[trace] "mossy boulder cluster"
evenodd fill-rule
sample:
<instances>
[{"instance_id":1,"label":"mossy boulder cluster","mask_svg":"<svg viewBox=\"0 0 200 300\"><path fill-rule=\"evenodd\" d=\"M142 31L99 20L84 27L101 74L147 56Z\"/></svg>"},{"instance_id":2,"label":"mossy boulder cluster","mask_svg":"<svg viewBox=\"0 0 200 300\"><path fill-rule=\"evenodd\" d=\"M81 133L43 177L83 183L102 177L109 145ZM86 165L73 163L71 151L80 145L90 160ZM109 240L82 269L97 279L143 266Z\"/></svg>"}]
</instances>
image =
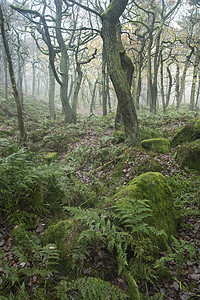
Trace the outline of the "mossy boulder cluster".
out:
<instances>
[{"instance_id":1,"label":"mossy boulder cluster","mask_svg":"<svg viewBox=\"0 0 200 300\"><path fill-rule=\"evenodd\" d=\"M121 189L118 193L114 195L114 200L115 198L117 204L126 203L126 198L139 199L145 199L149 200L149 204L152 211L152 216L148 219L149 224L154 226L155 228L164 230L166 232L167 236L152 237L155 245L162 249L166 246L166 243L170 237L170 236L174 234L176 229L176 220L175 216L173 200L172 196L172 192L169 186L165 177L161 173L155 172L149 172L139 176L131 181L128 185Z\"/></svg>"},{"instance_id":2,"label":"mossy boulder cluster","mask_svg":"<svg viewBox=\"0 0 200 300\"><path fill-rule=\"evenodd\" d=\"M165 154L169 152L170 152L170 143L167 139L161 138L153 138L155 139L151 139L143 140L142 143L142 147L147 150L151 150L151 151L160 153Z\"/></svg>"}]
</instances>

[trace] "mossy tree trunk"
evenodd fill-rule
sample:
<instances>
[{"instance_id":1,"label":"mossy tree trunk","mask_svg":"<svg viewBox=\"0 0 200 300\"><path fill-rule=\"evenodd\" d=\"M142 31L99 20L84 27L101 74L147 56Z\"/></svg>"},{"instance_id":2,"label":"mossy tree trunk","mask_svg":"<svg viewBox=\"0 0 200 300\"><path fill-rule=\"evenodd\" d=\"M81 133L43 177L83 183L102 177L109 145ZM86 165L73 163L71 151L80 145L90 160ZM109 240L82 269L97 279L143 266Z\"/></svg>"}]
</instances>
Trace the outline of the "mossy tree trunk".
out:
<instances>
[{"instance_id":1,"label":"mossy tree trunk","mask_svg":"<svg viewBox=\"0 0 200 300\"><path fill-rule=\"evenodd\" d=\"M8 44L5 31L4 20L1 5L0 6L0 17L1 33L3 41L5 51L7 59L12 87L15 100L17 109L18 121L19 128L20 134L20 142L23 143L24 143L27 137L25 130L22 112L19 95L16 84L14 73L11 56L10 53Z\"/></svg>"},{"instance_id":2,"label":"mossy tree trunk","mask_svg":"<svg viewBox=\"0 0 200 300\"><path fill-rule=\"evenodd\" d=\"M127 142L132 145L136 145L140 143L140 138L138 122L130 87L131 85L133 70L133 65L131 60L126 53L123 47L121 40L121 30L120 25L119 18L125 10L128 1L120 0L113 0L110 4L106 11L102 15L102 30L103 46L108 67L108 71L116 93L118 100L118 104L120 112L123 120Z\"/></svg>"}]
</instances>

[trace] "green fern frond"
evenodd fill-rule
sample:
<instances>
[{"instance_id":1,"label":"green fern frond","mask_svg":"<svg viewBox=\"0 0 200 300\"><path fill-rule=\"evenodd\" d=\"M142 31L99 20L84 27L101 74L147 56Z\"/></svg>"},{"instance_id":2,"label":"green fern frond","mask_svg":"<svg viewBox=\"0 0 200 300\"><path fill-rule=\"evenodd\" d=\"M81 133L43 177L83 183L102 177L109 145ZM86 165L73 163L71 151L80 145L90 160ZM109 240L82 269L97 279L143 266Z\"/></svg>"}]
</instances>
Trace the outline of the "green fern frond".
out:
<instances>
[{"instance_id":1,"label":"green fern frond","mask_svg":"<svg viewBox=\"0 0 200 300\"><path fill-rule=\"evenodd\" d=\"M114 286L107 282L99 278L87 277L89 278L83 277L85 278L79 278L78 280L69 282L65 280L61 281L59 285L56 289L57 289L57 296L62 300L68 299L81 300L92 300L96 299L101 300L107 300L111 299L116 300L123 300L128 299L128 297L125 292L116 286Z\"/></svg>"},{"instance_id":2,"label":"green fern frond","mask_svg":"<svg viewBox=\"0 0 200 300\"><path fill-rule=\"evenodd\" d=\"M149 236L151 234L158 236L161 235L165 235L167 234L163 230L159 230L153 226L151 226L147 223L148 218L152 216L152 211L149 206L149 200L145 199L138 199L140 200L127 198L124 203L119 203L112 206L112 210L113 210L115 220L123 227L128 230L131 234L141 235L145 235Z\"/></svg>"}]
</instances>

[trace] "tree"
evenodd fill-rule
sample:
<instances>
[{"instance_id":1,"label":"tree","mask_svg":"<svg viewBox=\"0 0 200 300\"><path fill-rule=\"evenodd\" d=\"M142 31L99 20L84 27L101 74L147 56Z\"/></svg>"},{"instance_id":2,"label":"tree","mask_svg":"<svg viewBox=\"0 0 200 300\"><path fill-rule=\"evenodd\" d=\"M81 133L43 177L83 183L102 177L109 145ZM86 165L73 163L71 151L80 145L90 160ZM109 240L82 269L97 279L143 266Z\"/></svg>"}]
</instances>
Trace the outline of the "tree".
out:
<instances>
[{"instance_id":1,"label":"tree","mask_svg":"<svg viewBox=\"0 0 200 300\"><path fill-rule=\"evenodd\" d=\"M136 113L131 92L131 86L133 71L133 66L132 62L130 58L127 54L123 46L121 38L121 28L119 18L123 13L128 3L128 0L112 0L108 7L101 13L87 6L82 5L81 3L73 0L68 1L79 6L89 12L92 13L100 18L102 23L101 34L103 41L103 50L104 52L109 74L115 90L118 100L118 104L120 112L121 113L124 125L127 142L132 145L136 145L140 143L140 136L138 122Z\"/></svg>"},{"instance_id":2,"label":"tree","mask_svg":"<svg viewBox=\"0 0 200 300\"><path fill-rule=\"evenodd\" d=\"M13 67L12 63L12 59L10 53L9 47L6 36L4 19L2 11L1 3L0 5L0 17L1 29L1 33L3 41L5 51L8 63L10 77L12 85L13 92L16 104L18 116L18 122L20 134L20 142L22 143L26 141L27 136L25 131L23 118L19 95L15 79Z\"/></svg>"}]
</instances>

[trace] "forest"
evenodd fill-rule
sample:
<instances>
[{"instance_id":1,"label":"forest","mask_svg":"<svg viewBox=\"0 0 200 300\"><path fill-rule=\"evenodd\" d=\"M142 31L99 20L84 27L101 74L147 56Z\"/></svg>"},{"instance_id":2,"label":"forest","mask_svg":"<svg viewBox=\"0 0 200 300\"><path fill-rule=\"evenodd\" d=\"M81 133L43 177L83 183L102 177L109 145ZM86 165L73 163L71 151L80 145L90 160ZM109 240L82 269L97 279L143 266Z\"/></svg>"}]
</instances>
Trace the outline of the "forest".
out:
<instances>
[{"instance_id":1,"label":"forest","mask_svg":"<svg viewBox=\"0 0 200 300\"><path fill-rule=\"evenodd\" d=\"M200 300L200 88L200 0L4 0L0 0L0 227L0 300L124 300Z\"/></svg>"}]
</instances>

